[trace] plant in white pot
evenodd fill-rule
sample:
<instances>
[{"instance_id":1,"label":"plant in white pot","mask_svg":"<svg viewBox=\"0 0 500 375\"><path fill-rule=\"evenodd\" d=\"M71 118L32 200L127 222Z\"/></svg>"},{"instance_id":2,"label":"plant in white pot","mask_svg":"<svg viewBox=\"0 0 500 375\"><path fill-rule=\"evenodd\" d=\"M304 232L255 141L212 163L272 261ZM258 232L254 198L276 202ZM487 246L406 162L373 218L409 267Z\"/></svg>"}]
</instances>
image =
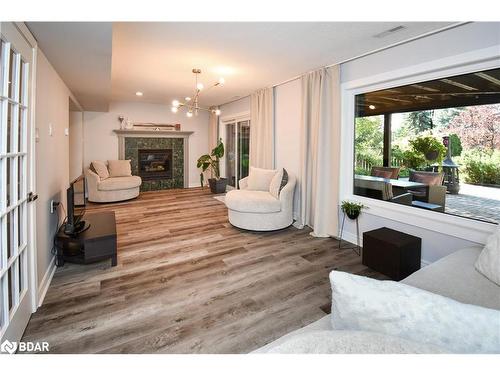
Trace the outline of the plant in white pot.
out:
<instances>
[{"instance_id":1,"label":"plant in white pot","mask_svg":"<svg viewBox=\"0 0 500 375\"><path fill-rule=\"evenodd\" d=\"M209 185L212 193L218 194L226 192L227 182L227 178L220 178L220 160L224 155L224 146L221 138L218 144L209 154L202 155L197 162L197 167L202 169L202 173L210 169L213 177L208 179ZM201 172L200 177L201 186L204 187L204 176Z\"/></svg>"}]
</instances>

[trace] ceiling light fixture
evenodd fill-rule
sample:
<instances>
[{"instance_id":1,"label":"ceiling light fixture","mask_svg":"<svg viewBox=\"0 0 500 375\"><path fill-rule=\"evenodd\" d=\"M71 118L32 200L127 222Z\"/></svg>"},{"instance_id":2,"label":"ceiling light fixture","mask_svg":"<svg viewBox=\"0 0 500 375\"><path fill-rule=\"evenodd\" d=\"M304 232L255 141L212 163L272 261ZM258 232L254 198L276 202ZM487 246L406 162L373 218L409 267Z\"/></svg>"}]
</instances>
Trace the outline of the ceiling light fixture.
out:
<instances>
[{"instance_id":1,"label":"ceiling light fixture","mask_svg":"<svg viewBox=\"0 0 500 375\"><path fill-rule=\"evenodd\" d=\"M375 105L369 105L369 109L374 110L376 108Z\"/></svg>"},{"instance_id":2,"label":"ceiling light fixture","mask_svg":"<svg viewBox=\"0 0 500 375\"><path fill-rule=\"evenodd\" d=\"M205 88L202 82L198 82L198 75L201 74L201 70L196 68L192 69L192 73L195 74L195 87L196 87L194 95L192 97L186 96L185 98L185 102L181 102L176 99L172 101L172 107L171 109L173 113L177 113L180 108L187 107L186 116L189 117L197 116L200 110L208 111L220 116L221 112L220 109L204 108L199 105L199 98L201 91ZM225 82L225 79L221 77L216 83L209 87L204 91L206 91L214 87L223 86Z\"/></svg>"},{"instance_id":3,"label":"ceiling light fixture","mask_svg":"<svg viewBox=\"0 0 500 375\"><path fill-rule=\"evenodd\" d=\"M137 91L135 94L135 95L140 97L143 96L143 92Z\"/></svg>"}]
</instances>

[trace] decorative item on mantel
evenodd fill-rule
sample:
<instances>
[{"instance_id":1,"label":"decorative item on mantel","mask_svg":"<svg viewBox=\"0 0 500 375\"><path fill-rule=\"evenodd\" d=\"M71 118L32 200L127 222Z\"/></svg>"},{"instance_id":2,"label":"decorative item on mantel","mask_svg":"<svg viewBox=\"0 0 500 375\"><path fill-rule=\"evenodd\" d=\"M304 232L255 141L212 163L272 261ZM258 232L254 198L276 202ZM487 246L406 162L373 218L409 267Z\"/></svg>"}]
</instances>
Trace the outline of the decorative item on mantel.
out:
<instances>
[{"instance_id":1,"label":"decorative item on mantel","mask_svg":"<svg viewBox=\"0 0 500 375\"><path fill-rule=\"evenodd\" d=\"M123 116L119 116L118 118L120 122L120 130L129 129L134 129L134 128L142 130L153 131L181 131L181 124L173 124L151 123L136 123L132 122Z\"/></svg>"},{"instance_id":2,"label":"decorative item on mantel","mask_svg":"<svg viewBox=\"0 0 500 375\"><path fill-rule=\"evenodd\" d=\"M341 204L341 209L343 213L343 217L340 234L339 241L339 249L343 248L342 247L342 238L346 215L350 219L356 221L356 228L357 232L356 239L356 245L353 249L357 254L358 256L361 255L361 249L359 245L359 225L358 218L362 210L365 206L359 203L345 200Z\"/></svg>"}]
</instances>

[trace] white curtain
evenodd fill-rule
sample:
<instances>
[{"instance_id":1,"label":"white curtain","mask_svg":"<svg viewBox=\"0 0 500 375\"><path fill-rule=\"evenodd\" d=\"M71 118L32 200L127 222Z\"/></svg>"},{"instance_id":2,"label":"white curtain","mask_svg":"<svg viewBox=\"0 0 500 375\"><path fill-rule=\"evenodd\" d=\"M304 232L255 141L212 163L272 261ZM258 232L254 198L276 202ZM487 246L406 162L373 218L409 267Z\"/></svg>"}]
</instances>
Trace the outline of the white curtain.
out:
<instances>
[{"instance_id":1,"label":"white curtain","mask_svg":"<svg viewBox=\"0 0 500 375\"><path fill-rule=\"evenodd\" d=\"M250 152L249 151L250 165L256 167L269 169L273 169L275 165L274 148L274 107L273 88L266 88L257 91L251 95Z\"/></svg>"},{"instance_id":2,"label":"white curtain","mask_svg":"<svg viewBox=\"0 0 500 375\"><path fill-rule=\"evenodd\" d=\"M339 66L334 66L306 74L302 78L301 160L300 183L300 195L299 216L297 226L307 225L314 229L311 235L319 237L338 236L338 186L340 136L340 101Z\"/></svg>"}]
</instances>

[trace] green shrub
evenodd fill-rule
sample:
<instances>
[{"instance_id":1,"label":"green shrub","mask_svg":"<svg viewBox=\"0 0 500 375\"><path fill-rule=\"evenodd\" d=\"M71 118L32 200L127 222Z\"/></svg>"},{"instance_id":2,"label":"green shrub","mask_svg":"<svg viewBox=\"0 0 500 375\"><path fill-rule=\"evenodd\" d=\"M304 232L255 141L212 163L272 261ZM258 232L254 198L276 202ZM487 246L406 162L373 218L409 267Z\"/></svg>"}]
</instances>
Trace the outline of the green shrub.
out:
<instances>
[{"instance_id":1,"label":"green shrub","mask_svg":"<svg viewBox=\"0 0 500 375\"><path fill-rule=\"evenodd\" d=\"M465 182L475 184L500 185L500 150L496 150L491 153L482 151L471 151L465 152L460 161L461 166L460 171L462 172Z\"/></svg>"}]
</instances>

